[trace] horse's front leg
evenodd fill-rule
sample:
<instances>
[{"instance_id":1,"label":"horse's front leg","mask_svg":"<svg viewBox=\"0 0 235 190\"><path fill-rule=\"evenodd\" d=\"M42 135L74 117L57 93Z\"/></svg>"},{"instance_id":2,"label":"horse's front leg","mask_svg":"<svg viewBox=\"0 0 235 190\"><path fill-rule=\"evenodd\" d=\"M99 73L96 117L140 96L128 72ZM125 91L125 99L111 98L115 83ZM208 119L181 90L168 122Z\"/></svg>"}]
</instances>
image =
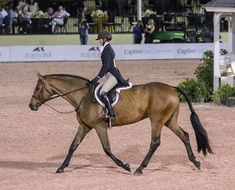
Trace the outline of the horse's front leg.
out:
<instances>
[{"instance_id":1,"label":"horse's front leg","mask_svg":"<svg viewBox=\"0 0 235 190\"><path fill-rule=\"evenodd\" d=\"M57 169L56 173L62 173L64 172L64 168L67 167L68 167L69 163L74 152L78 146L82 141L86 135L90 130L89 128L83 125L80 125L73 141L69 149L69 151L62 165Z\"/></svg>"},{"instance_id":2,"label":"horse's front leg","mask_svg":"<svg viewBox=\"0 0 235 190\"><path fill-rule=\"evenodd\" d=\"M130 165L126 163L125 165L121 160L120 160L116 157L115 157L111 151L111 150L110 146L107 132L107 128L103 126L100 126L96 128L96 131L102 144L104 152L105 152L107 156L108 156L119 166L128 171L131 171L130 166Z\"/></svg>"}]
</instances>

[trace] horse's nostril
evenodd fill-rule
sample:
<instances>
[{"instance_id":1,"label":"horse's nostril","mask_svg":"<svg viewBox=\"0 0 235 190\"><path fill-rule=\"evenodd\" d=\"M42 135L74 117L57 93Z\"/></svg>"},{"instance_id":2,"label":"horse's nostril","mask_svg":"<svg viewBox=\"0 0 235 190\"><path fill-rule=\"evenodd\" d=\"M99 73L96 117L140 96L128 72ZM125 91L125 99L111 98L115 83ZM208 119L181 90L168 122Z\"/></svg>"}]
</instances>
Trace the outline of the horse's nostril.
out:
<instances>
[{"instance_id":1,"label":"horse's nostril","mask_svg":"<svg viewBox=\"0 0 235 190\"><path fill-rule=\"evenodd\" d=\"M29 108L33 111L36 111L37 110L37 106L32 104L29 104Z\"/></svg>"},{"instance_id":2,"label":"horse's nostril","mask_svg":"<svg viewBox=\"0 0 235 190\"><path fill-rule=\"evenodd\" d=\"M33 109L33 105L31 104L29 104L29 107L32 111Z\"/></svg>"}]
</instances>

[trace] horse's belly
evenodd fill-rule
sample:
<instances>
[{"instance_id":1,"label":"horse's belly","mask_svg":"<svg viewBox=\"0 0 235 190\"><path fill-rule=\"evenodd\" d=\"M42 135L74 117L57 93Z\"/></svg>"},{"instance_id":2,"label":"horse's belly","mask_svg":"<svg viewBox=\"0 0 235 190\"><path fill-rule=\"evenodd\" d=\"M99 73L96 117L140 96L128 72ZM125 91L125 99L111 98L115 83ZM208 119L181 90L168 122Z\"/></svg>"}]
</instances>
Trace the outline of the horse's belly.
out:
<instances>
[{"instance_id":1,"label":"horse's belly","mask_svg":"<svg viewBox=\"0 0 235 190\"><path fill-rule=\"evenodd\" d=\"M130 101L132 102L125 102L121 104L117 104L117 106L113 108L116 113L116 121L114 121L114 124L117 125L123 125L127 124L134 123L143 119L147 118L147 114L148 104L147 102L139 101L134 102Z\"/></svg>"}]
</instances>

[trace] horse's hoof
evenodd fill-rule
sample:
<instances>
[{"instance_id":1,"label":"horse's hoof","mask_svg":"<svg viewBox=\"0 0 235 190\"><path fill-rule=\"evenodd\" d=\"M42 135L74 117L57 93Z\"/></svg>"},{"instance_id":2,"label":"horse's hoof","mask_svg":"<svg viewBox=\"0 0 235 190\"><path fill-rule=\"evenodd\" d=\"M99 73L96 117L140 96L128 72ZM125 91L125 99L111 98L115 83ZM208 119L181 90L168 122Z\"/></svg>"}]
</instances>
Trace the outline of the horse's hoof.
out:
<instances>
[{"instance_id":1,"label":"horse's hoof","mask_svg":"<svg viewBox=\"0 0 235 190\"><path fill-rule=\"evenodd\" d=\"M59 168L56 172L57 173L64 173L64 169L63 168Z\"/></svg>"},{"instance_id":2,"label":"horse's hoof","mask_svg":"<svg viewBox=\"0 0 235 190\"><path fill-rule=\"evenodd\" d=\"M199 161L196 161L195 166L200 170L201 169L201 165Z\"/></svg>"},{"instance_id":3,"label":"horse's hoof","mask_svg":"<svg viewBox=\"0 0 235 190\"><path fill-rule=\"evenodd\" d=\"M141 176L143 174L142 171L141 171L137 169L134 173L135 176Z\"/></svg>"},{"instance_id":4,"label":"horse's hoof","mask_svg":"<svg viewBox=\"0 0 235 190\"><path fill-rule=\"evenodd\" d=\"M129 164L125 164L125 169L130 172L131 172L130 165Z\"/></svg>"}]
</instances>

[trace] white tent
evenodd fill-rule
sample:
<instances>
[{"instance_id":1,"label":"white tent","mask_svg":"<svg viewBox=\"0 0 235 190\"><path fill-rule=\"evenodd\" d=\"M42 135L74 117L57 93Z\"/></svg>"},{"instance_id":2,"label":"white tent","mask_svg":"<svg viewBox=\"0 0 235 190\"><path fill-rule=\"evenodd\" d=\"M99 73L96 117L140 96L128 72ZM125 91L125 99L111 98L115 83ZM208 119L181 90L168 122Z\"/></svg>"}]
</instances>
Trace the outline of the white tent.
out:
<instances>
[{"instance_id":1,"label":"white tent","mask_svg":"<svg viewBox=\"0 0 235 190\"><path fill-rule=\"evenodd\" d=\"M212 0L212 1L208 3L203 6L206 10L208 12L214 12L214 90L216 90L219 86L223 77L221 77L221 73L220 66L221 62L219 61L221 60L220 53L221 46L220 39L220 21L222 17L226 17L228 20L228 52L231 57L232 60L229 61L235 61L235 0ZM230 76L230 80L232 80L233 81L229 83L233 85L234 85L234 76ZM228 79L229 77L224 77Z\"/></svg>"}]
</instances>

